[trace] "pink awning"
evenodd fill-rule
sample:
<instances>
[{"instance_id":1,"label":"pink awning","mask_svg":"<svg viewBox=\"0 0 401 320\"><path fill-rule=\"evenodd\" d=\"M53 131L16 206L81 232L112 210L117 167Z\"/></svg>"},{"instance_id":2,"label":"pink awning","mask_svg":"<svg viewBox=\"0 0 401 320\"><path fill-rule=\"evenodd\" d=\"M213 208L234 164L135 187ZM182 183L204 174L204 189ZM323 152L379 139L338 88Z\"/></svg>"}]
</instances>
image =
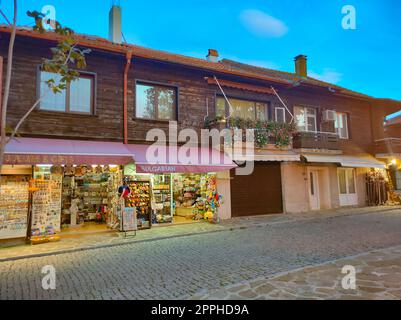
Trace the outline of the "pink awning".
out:
<instances>
[{"instance_id":1,"label":"pink awning","mask_svg":"<svg viewBox=\"0 0 401 320\"><path fill-rule=\"evenodd\" d=\"M189 148L179 147L166 147L150 145L139 145L131 144L127 145L117 142L86 141L53 139L26 138L18 138L11 141L6 145L5 160L5 164L18 165L52 164L55 165L78 165L82 164L91 165L105 165L109 164L124 165L131 163L135 163L137 173L197 173L216 172L228 170L236 167L229 157L214 149L193 147Z\"/></svg>"},{"instance_id":2,"label":"pink awning","mask_svg":"<svg viewBox=\"0 0 401 320\"><path fill-rule=\"evenodd\" d=\"M138 173L198 173L217 172L229 170L236 167L232 160L222 152L210 148L200 147L181 147L146 145L133 145L126 145L133 155Z\"/></svg>"},{"instance_id":3,"label":"pink awning","mask_svg":"<svg viewBox=\"0 0 401 320\"><path fill-rule=\"evenodd\" d=\"M27 138L18 138L11 141L6 145L5 158L5 164L24 165L44 164L63 165L83 164L90 165L105 165L109 164L124 165L133 162L133 156L123 143L113 142L86 141L53 139Z\"/></svg>"}]
</instances>

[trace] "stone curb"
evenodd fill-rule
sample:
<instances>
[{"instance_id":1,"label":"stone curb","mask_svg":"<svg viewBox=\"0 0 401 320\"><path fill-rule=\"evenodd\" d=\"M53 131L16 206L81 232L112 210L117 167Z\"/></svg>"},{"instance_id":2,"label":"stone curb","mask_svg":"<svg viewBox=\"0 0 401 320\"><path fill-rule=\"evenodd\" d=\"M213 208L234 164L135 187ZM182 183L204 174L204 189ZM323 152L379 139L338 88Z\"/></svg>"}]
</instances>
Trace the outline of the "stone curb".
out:
<instances>
[{"instance_id":1,"label":"stone curb","mask_svg":"<svg viewBox=\"0 0 401 320\"><path fill-rule=\"evenodd\" d=\"M64 249L56 251L52 251L39 253L29 254L14 257L0 258L0 263L5 262L41 257L77 252L104 248L108 248L138 243L142 243L177 238L186 237L231 231L265 227L273 225L314 220L325 219L330 219L338 217L378 213L378 211L373 211L365 212L342 213L334 213L319 217L319 216L295 218L283 221L263 222L253 224L225 227L219 230L204 231L193 233L188 233L166 236L162 236L148 239L136 240L109 244L101 244L90 246L75 248ZM380 212L396 211L401 209L401 207L397 207L395 208L390 208L382 209Z\"/></svg>"}]
</instances>

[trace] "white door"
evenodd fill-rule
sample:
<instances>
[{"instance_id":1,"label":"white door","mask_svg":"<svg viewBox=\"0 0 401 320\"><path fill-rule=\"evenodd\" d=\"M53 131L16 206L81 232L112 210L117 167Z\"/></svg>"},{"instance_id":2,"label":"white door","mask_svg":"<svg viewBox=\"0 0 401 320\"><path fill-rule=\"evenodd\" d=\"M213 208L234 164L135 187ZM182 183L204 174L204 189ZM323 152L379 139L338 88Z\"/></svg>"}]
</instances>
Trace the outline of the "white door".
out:
<instances>
[{"instance_id":1,"label":"white door","mask_svg":"<svg viewBox=\"0 0 401 320\"><path fill-rule=\"evenodd\" d=\"M309 194L310 204L311 210L319 210L320 208L320 204L319 183L319 178L318 180L319 175L318 171L311 171L313 170L309 171Z\"/></svg>"},{"instance_id":2,"label":"white door","mask_svg":"<svg viewBox=\"0 0 401 320\"><path fill-rule=\"evenodd\" d=\"M358 204L358 199L356 190L355 175L355 169L349 168L339 168L338 171L339 195L340 193L340 206L352 206Z\"/></svg>"}]
</instances>

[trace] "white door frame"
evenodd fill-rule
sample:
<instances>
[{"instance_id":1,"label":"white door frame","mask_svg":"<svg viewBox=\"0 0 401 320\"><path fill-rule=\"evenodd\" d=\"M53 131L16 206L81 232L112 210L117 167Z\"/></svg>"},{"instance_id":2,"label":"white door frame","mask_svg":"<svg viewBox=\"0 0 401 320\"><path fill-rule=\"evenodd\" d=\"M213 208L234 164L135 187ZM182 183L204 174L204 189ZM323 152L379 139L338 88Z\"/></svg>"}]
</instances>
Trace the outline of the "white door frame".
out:
<instances>
[{"instance_id":1,"label":"white door frame","mask_svg":"<svg viewBox=\"0 0 401 320\"><path fill-rule=\"evenodd\" d=\"M356 172L355 168L338 168L337 171L337 180L338 184L339 196L340 206L353 206L358 205L358 196L356 178ZM342 194L340 189L340 185L339 172L341 171L345 171L346 194ZM354 180L354 187L355 193L349 193L349 182L348 175L351 171L354 177L353 182Z\"/></svg>"}]
</instances>

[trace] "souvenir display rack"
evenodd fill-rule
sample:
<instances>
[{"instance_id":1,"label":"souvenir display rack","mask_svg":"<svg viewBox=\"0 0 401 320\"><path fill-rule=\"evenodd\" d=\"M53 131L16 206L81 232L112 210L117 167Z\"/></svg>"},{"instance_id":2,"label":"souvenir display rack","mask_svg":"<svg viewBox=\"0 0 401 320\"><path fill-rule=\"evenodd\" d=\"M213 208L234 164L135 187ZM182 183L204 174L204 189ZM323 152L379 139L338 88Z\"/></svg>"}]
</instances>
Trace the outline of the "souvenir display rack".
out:
<instances>
[{"instance_id":1,"label":"souvenir display rack","mask_svg":"<svg viewBox=\"0 0 401 320\"><path fill-rule=\"evenodd\" d=\"M138 229L147 229L151 228L152 222L151 196L151 185L150 180L146 181L140 180L127 180L127 183L131 191L130 195L126 200L126 207L136 207L137 215L137 219Z\"/></svg>"},{"instance_id":2,"label":"souvenir display rack","mask_svg":"<svg viewBox=\"0 0 401 320\"><path fill-rule=\"evenodd\" d=\"M52 176L50 180L35 179L31 180L31 185L33 188L32 204L31 211L32 209L31 236L48 236L53 235L60 230L61 208L61 179L57 176Z\"/></svg>"},{"instance_id":3,"label":"souvenir display rack","mask_svg":"<svg viewBox=\"0 0 401 320\"><path fill-rule=\"evenodd\" d=\"M4 175L1 179L0 192L0 239L11 238L25 237L27 230L27 220L29 200L29 176L8 176Z\"/></svg>"},{"instance_id":4,"label":"souvenir display rack","mask_svg":"<svg viewBox=\"0 0 401 320\"><path fill-rule=\"evenodd\" d=\"M153 199L153 207L155 214L152 220L156 223L167 223L172 222L171 189L171 175L155 175L153 179L153 185L152 189Z\"/></svg>"}]
</instances>

